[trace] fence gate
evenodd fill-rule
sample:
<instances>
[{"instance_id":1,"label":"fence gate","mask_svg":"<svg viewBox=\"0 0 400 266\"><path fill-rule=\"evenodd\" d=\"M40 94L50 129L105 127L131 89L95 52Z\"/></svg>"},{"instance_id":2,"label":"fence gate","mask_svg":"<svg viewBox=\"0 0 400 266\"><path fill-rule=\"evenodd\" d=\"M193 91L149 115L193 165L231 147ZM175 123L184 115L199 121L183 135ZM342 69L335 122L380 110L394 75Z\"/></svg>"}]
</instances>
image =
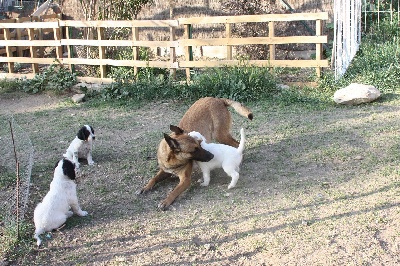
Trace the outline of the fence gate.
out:
<instances>
[{"instance_id":1,"label":"fence gate","mask_svg":"<svg viewBox=\"0 0 400 266\"><path fill-rule=\"evenodd\" d=\"M362 0L334 0L334 40L333 65L335 72L335 78L338 79L343 76L359 48L361 41L361 20Z\"/></svg>"}]
</instances>

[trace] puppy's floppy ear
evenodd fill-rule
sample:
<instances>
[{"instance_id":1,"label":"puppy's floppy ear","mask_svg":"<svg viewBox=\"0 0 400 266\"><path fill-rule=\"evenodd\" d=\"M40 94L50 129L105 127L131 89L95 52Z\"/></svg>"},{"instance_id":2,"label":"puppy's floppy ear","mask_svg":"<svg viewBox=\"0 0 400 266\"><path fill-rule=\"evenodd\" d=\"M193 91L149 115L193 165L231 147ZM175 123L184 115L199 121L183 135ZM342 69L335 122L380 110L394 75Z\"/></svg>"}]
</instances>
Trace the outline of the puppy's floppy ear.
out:
<instances>
[{"instance_id":1,"label":"puppy's floppy ear","mask_svg":"<svg viewBox=\"0 0 400 266\"><path fill-rule=\"evenodd\" d=\"M184 130L178 127L179 126L170 125L170 130L175 133L175 134L180 135L184 133Z\"/></svg>"},{"instance_id":2,"label":"puppy's floppy ear","mask_svg":"<svg viewBox=\"0 0 400 266\"><path fill-rule=\"evenodd\" d=\"M74 180L76 178L75 167L74 163L66 159L63 159L63 163L62 167L64 175L68 176L71 180Z\"/></svg>"},{"instance_id":3,"label":"puppy's floppy ear","mask_svg":"<svg viewBox=\"0 0 400 266\"><path fill-rule=\"evenodd\" d=\"M86 127L85 126L83 127L78 131L77 136L80 140L84 140L86 139L85 135L85 131L87 131Z\"/></svg>"},{"instance_id":4,"label":"puppy's floppy ear","mask_svg":"<svg viewBox=\"0 0 400 266\"><path fill-rule=\"evenodd\" d=\"M178 142L174 139L169 136L168 134L164 133L164 138L169 146L173 151L178 152L180 151L180 147Z\"/></svg>"},{"instance_id":5,"label":"puppy's floppy ear","mask_svg":"<svg viewBox=\"0 0 400 266\"><path fill-rule=\"evenodd\" d=\"M94 130L92 126L89 126L91 130L93 135L95 134Z\"/></svg>"}]
</instances>

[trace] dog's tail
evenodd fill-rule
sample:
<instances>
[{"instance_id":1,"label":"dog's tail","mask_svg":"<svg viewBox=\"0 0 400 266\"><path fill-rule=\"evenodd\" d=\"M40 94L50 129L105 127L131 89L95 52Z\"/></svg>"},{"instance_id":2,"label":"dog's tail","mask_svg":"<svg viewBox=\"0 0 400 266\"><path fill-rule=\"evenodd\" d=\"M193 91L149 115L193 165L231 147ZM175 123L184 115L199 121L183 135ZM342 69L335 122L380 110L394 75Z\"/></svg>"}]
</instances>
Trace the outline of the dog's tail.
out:
<instances>
[{"instance_id":1,"label":"dog's tail","mask_svg":"<svg viewBox=\"0 0 400 266\"><path fill-rule=\"evenodd\" d=\"M238 152L243 153L243 152L245 145L245 137L244 130L242 127L240 131L241 135L241 138L238 148L237 147Z\"/></svg>"},{"instance_id":2,"label":"dog's tail","mask_svg":"<svg viewBox=\"0 0 400 266\"><path fill-rule=\"evenodd\" d=\"M253 114L251 110L245 106L240 103L230 99L222 98L221 99L224 103L226 106L230 106L239 114L251 120L253 119Z\"/></svg>"}]
</instances>

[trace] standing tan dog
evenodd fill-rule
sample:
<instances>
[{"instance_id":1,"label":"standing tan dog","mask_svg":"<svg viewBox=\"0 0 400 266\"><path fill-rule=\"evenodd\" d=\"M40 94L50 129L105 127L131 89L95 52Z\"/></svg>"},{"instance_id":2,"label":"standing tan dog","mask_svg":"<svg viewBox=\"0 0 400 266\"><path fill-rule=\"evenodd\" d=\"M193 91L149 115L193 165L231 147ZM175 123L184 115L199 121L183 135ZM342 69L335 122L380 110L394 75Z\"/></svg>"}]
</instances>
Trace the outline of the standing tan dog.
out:
<instances>
[{"instance_id":1,"label":"standing tan dog","mask_svg":"<svg viewBox=\"0 0 400 266\"><path fill-rule=\"evenodd\" d=\"M231 128L232 120L231 115L227 107L230 106L239 114L251 120L253 119L253 112L238 102L229 99L221 98L206 97L198 100L189 108L182 118L178 126L187 132L196 131L201 133L206 139L208 143L214 140L218 141L220 143L232 146L237 148L240 143L231 136Z\"/></svg>"},{"instance_id":2,"label":"standing tan dog","mask_svg":"<svg viewBox=\"0 0 400 266\"><path fill-rule=\"evenodd\" d=\"M238 102L229 99L221 98L206 97L198 100L189 108L182 118L178 127L172 125L170 128L173 133L169 135L164 134L164 139L160 142L157 154L160 169L156 176L151 179L146 186L136 192L136 194L142 194L152 189L155 184L169 177L173 174L178 176L180 181L173 191L158 205L158 208L164 210L184 191L190 186L193 163L194 160L204 162L209 161L215 156L202 148L198 141L188 135L189 132L194 131L200 132L206 139L209 143L213 139L223 144L229 145L237 148L240 144L230 135L232 120L228 107L230 106L241 115L251 120L253 119L253 114L249 109Z\"/></svg>"},{"instance_id":3,"label":"standing tan dog","mask_svg":"<svg viewBox=\"0 0 400 266\"><path fill-rule=\"evenodd\" d=\"M158 162L160 169L156 176L151 179L146 186L136 192L136 194L141 194L147 192L152 189L155 184L169 177L173 174L179 177L179 183L171 193L163 201L159 203L158 208L164 210L184 191L190 186L193 163L193 160L204 162L210 161L214 156L213 154L203 149L200 145L198 141L186 134L184 132L181 128L171 125L170 128L173 133L169 135L164 133L164 139L160 142L157 154Z\"/></svg>"}]
</instances>

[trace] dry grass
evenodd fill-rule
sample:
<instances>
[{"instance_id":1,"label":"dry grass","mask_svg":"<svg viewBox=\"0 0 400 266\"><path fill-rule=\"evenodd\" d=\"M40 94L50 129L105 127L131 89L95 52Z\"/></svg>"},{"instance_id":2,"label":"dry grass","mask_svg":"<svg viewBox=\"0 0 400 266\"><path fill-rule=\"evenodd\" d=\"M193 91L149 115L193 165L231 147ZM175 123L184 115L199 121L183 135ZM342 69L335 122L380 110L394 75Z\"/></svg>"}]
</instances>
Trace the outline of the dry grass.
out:
<instances>
[{"instance_id":1,"label":"dry grass","mask_svg":"<svg viewBox=\"0 0 400 266\"><path fill-rule=\"evenodd\" d=\"M230 180L223 171L214 171L209 187L201 187L194 181L202 175L195 173L192 186L165 212L158 211L156 206L176 184L176 180L166 181L144 196L135 196L134 191L142 186L158 170L154 158L157 146L163 132L167 132L169 124L177 124L189 105L185 103L150 103L140 108L112 107L94 108L86 105L54 104L44 109L20 112L17 107L14 116L29 133L36 151L32 182L30 216L36 204L45 194L51 179L53 163L59 159L81 125L89 123L95 128L97 139L94 153L95 167L83 166L83 173L78 182L78 195L83 209L89 211L89 218L72 217L60 232L53 232L42 248L36 249L34 240L19 253L18 259L10 264L29 265L293 265L398 265L400 249L399 136L400 118L399 95L392 95L372 104L355 107L330 107L314 110L297 105L281 107L266 103L250 104L256 118L251 122L234 114L233 134L238 136L240 126L246 129L247 142L239 180L236 189L226 190Z\"/></svg>"}]
</instances>

